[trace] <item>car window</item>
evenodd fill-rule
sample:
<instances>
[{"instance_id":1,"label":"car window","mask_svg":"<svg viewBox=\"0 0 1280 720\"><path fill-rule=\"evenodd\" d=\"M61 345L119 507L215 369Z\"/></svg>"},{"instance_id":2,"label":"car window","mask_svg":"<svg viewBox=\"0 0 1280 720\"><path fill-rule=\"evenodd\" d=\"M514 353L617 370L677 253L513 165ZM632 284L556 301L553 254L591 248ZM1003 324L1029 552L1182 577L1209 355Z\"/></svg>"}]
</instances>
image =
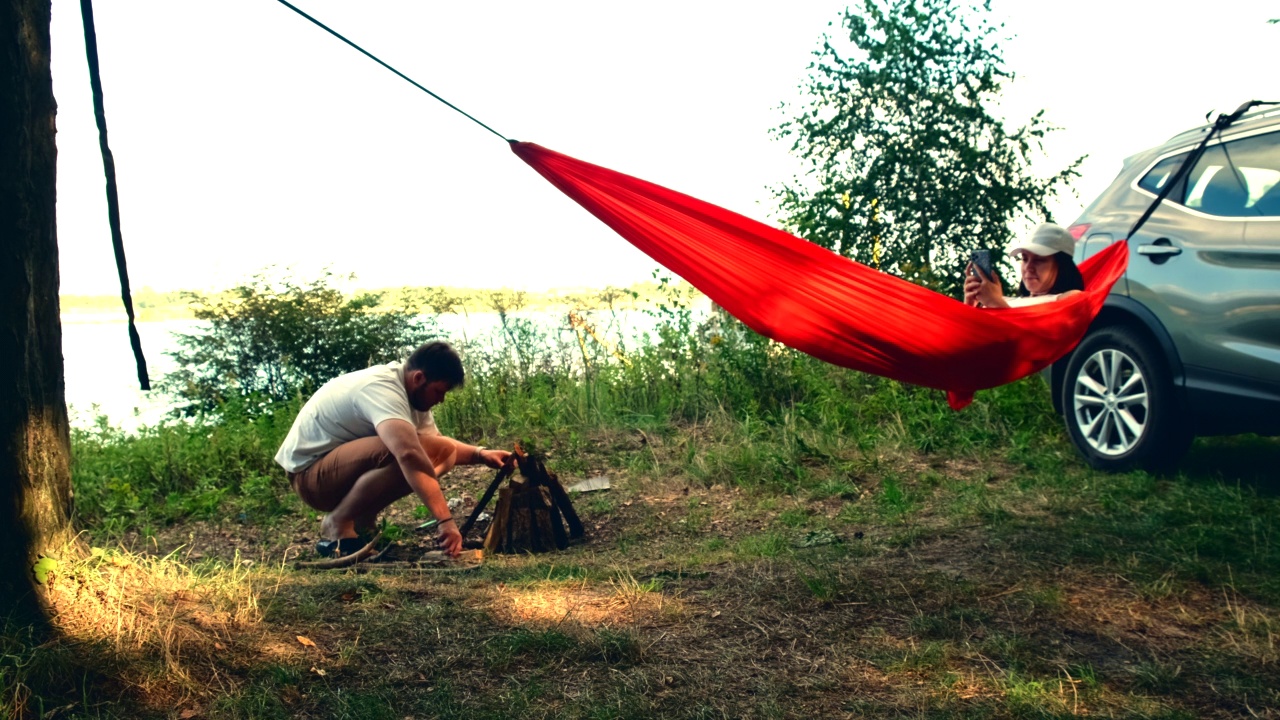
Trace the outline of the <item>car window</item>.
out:
<instances>
[{"instance_id":1,"label":"car window","mask_svg":"<svg viewBox=\"0 0 1280 720\"><path fill-rule=\"evenodd\" d=\"M1182 153L1163 160L1156 164L1139 182L1139 186L1157 195L1181 165L1188 153ZM1175 195L1170 195L1175 201L1181 204L1182 199Z\"/></svg>"},{"instance_id":2,"label":"car window","mask_svg":"<svg viewBox=\"0 0 1280 720\"><path fill-rule=\"evenodd\" d=\"M1167 199L1207 214L1226 217L1280 217L1280 133L1267 133L1208 147L1181 187L1173 189ZM1139 186L1157 194L1177 170L1187 153L1183 153L1160 161L1139 181Z\"/></svg>"}]
</instances>

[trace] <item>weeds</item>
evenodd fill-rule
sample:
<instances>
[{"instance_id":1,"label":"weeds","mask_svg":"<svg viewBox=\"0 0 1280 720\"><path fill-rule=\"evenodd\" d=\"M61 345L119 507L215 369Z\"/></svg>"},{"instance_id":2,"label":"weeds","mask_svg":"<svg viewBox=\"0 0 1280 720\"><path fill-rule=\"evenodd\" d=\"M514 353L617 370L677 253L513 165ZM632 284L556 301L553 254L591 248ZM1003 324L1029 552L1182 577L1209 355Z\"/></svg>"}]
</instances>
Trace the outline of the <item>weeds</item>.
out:
<instances>
[{"instance_id":1,"label":"weeds","mask_svg":"<svg viewBox=\"0 0 1280 720\"><path fill-rule=\"evenodd\" d=\"M187 546L167 560L114 550L69 557L50 589L63 639L42 645L10 629L0 649L0 698L11 715L37 715L74 704L62 715L260 717L616 718L621 717L1066 717L1240 717L1280 710L1280 554L1277 498L1217 469L1167 477L1095 474L1075 458L1038 376L985 393L961 414L949 410L940 394L823 365L692 307L674 288L645 337L624 339L520 322L519 297L492 298L507 314L498 336L461 342L470 380L437 414L445 432L494 445L533 440L564 479L608 473L613 489L575 499L589 527L589 543L559 554L492 558L465 577L390 573L307 575L287 572L262 561L309 544L316 518L295 501L271 458L298 405L286 403L251 417L226 408L217 422L169 423L126 435L102 424L73 437L78 521L99 546L121 537L153 549ZM1188 467L1209 464L1217 441L1198 441ZM1274 467L1276 443L1259 440L1244 448ZM264 544L252 568L226 550ZM400 528L416 526L412 508L401 508ZM196 548L218 559L181 561Z\"/></svg>"}]
</instances>

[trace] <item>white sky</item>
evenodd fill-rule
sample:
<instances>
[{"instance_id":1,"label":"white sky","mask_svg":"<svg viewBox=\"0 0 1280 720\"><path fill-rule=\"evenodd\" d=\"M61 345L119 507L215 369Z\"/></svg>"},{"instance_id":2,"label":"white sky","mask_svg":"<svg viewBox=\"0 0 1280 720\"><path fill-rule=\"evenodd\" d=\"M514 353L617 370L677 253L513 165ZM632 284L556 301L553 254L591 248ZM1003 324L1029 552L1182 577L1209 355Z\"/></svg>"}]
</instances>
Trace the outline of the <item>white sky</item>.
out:
<instances>
[{"instance_id":1,"label":"white sky","mask_svg":"<svg viewBox=\"0 0 1280 720\"><path fill-rule=\"evenodd\" d=\"M325 267L358 275L358 286L602 287L649 279L655 264L534 173L498 139L273 0L119 0L94 4L109 137L117 166L124 240L134 289L223 289L268 266L292 266L306 278ZM800 165L766 132L784 119L777 105L793 100L821 36L846 3L819 0L748 4L714 0L485 2L296 0L300 7L499 132L671 187L755 218L771 222L770 187L793 176ZM992 0L1013 40L1003 45L1007 66L1019 75L1007 89L1001 109L1016 126L1041 107L1058 127L1035 167L1047 174L1088 153L1077 193L1054 206L1058 222L1068 223L1116 175L1122 159L1197 123L1211 110L1229 111L1247 99L1280 100L1276 50L1280 43L1280 1L1221 0L1217 2ZM59 110L58 226L63 294L118 293L78 2L53 0L53 75Z\"/></svg>"}]
</instances>

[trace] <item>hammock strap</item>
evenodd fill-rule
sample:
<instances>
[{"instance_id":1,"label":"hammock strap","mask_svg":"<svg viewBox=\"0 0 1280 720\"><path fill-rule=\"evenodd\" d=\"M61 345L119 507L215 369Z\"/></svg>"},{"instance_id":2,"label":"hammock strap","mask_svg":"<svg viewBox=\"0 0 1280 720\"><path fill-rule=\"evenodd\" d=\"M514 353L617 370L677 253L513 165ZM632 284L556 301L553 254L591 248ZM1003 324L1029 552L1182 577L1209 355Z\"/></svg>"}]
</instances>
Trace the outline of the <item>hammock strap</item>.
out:
<instances>
[{"instance_id":1,"label":"hammock strap","mask_svg":"<svg viewBox=\"0 0 1280 720\"><path fill-rule=\"evenodd\" d=\"M91 0L81 0L81 6L88 66L93 98L95 118L99 132L100 146L106 179L106 189L109 221L115 258L121 289L121 298L127 314L129 336L136 364L138 379L142 390L147 391L151 389L145 359L136 325L120 224L119 203L113 154L109 148L98 57L96 37Z\"/></svg>"},{"instance_id":2,"label":"hammock strap","mask_svg":"<svg viewBox=\"0 0 1280 720\"><path fill-rule=\"evenodd\" d=\"M503 140L511 141L486 124L441 97L402 73L379 58L286 0L279 0L279 2L331 34L424 92L477 124Z\"/></svg>"},{"instance_id":3,"label":"hammock strap","mask_svg":"<svg viewBox=\"0 0 1280 720\"><path fill-rule=\"evenodd\" d=\"M1202 141L1185 157L1174 175L1165 182L1154 201L1150 204L1128 233L1127 238L1132 239L1137 232L1175 187L1180 184L1202 155L1207 145L1215 135L1220 136L1222 131L1237 120L1247 111L1255 106L1280 104L1279 102L1253 100L1243 104L1230 114L1219 115L1213 126L1206 134Z\"/></svg>"}]
</instances>

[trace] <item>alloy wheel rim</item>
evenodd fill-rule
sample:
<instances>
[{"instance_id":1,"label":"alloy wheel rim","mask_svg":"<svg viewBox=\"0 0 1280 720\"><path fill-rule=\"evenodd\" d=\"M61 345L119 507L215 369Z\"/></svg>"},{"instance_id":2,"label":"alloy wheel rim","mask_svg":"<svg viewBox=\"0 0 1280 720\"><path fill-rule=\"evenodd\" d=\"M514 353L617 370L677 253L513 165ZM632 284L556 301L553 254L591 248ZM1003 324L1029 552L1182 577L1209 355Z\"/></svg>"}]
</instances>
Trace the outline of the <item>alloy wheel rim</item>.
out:
<instances>
[{"instance_id":1,"label":"alloy wheel rim","mask_svg":"<svg viewBox=\"0 0 1280 720\"><path fill-rule=\"evenodd\" d=\"M1117 349L1110 348L1097 351L1084 362L1074 380L1073 409L1077 429L1091 448L1103 456L1120 456L1132 450L1145 435L1149 422L1149 405L1148 382L1139 365L1127 354Z\"/></svg>"}]
</instances>

